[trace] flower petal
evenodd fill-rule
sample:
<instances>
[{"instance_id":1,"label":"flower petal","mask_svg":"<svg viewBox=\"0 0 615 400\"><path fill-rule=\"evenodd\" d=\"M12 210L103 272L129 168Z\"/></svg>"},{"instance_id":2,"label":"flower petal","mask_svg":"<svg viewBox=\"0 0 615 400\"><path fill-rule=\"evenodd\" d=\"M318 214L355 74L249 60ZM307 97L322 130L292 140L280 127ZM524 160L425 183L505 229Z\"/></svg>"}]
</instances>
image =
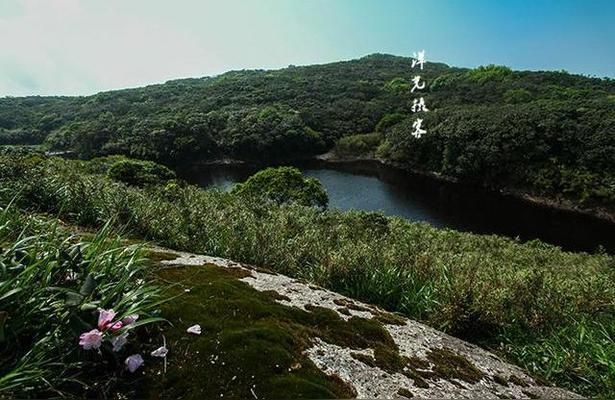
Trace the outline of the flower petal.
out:
<instances>
[{"instance_id":1,"label":"flower petal","mask_svg":"<svg viewBox=\"0 0 615 400\"><path fill-rule=\"evenodd\" d=\"M187 329L187 332L192 334L199 335L201 334L201 327L199 324L195 324Z\"/></svg>"},{"instance_id":2,"label":"flower petal","mask_svg":"<svg viewBox=\"0 0 615 400\"><path fill-rule=\"evenodd\" d=\"M144 360L140 354L135 354L126 358L125 363L127 369L132 373L133 373L144 364Z\"/></svg>"}]
</instances>

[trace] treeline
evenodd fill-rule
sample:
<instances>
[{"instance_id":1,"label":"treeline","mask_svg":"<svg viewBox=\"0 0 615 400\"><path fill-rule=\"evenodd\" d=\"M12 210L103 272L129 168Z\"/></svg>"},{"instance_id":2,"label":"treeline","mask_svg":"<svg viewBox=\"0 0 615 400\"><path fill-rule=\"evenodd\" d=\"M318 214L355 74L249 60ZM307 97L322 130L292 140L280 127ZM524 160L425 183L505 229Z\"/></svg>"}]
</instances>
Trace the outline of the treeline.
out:
<instances>
[{"instance_id":1,"label":"treeline","mask_svg":"<svg viewBox=\"0 0 615 400\"><path fill-rule=\"evenodd\" d=\"M0 144L44 144L51 149L71 149L83 158L119 154L171 164L229 158L266 162L312 156L329 150L342 138L356 135L373 134L343 141L339 147L347 153L353 149L416 168L452 176L475 183L498 187L511 187L603 205L613 205L615 197L615 81L574 75L563 72L518 72L497 65L467 70L429 62L420 73L428 85L421 93L432 111L424 116L428 134L418 140L411 136L413 116L410 109L416 93L410 93L411 79L418 72L407 58L376 54L352 61L268 71L237 71L210 78L174 80L160 85L101 93L85 97L33 97L0 99Z\"/></svg>"}]
</instances>

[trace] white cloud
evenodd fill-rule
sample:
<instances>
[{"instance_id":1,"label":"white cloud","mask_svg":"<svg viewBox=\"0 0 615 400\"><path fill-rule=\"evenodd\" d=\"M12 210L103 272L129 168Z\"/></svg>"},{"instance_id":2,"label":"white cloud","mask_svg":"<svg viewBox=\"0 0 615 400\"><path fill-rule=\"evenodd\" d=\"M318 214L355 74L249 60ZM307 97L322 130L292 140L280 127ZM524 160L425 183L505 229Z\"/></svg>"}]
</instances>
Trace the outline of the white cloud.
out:
<instances>
[{"instance_id":1,"label":"white cloud","mask_svg":"<svg viewBox=\"0 0 615 400\"><path fill-rule=\"evenodd\" d=\"M141 85L181 76L201 75L215 71L221 66L212 49L208 49L193 35L186 34L181 28L155 19L133 14L139 10L123 6L124 2L117 1L93 2L73 0L20 0L19 11L7 18L0 17L0 96L7 94L80 94L94 92L98 90Z\"/></svg>"}]
</instances>

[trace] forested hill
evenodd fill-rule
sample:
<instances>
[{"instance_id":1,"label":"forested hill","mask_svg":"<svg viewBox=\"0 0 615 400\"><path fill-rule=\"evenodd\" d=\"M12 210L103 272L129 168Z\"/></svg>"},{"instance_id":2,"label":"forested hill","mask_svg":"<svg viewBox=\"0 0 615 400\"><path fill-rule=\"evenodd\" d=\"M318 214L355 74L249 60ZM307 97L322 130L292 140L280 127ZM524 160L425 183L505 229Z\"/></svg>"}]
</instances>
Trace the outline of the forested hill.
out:
<instances>
[{"instance_id":1,"label":"forested hill","mask_svg":"<svg viewBox=\"0 0 615 400\"><path fill-rule=\"evenodd\" d=\"M72 149L85 158L109 154L123 154L170 164L217 159L225 157L263 161L310 156L329 150L344 136L338 147L340 152L374 155L387 160L489 186L512 188L554 197L565 197L587 205L613 208L615 201L615 80L584 77L563 72L522 72L499 66L465 69L429 62L423 71L413 69L409 58L377 54L351 61L276 70L236 71L209 78L175 80L159 85L107 92L85 97L32 97L0 99L0 144L43 144L54 149ZM424 96L430 112L422 115L428 134L417 140L410 134L415 116L410 111L413 98ZM428 85L420 94L410 92L412 77L419 73Z\"/></svg>"}]
</instances>

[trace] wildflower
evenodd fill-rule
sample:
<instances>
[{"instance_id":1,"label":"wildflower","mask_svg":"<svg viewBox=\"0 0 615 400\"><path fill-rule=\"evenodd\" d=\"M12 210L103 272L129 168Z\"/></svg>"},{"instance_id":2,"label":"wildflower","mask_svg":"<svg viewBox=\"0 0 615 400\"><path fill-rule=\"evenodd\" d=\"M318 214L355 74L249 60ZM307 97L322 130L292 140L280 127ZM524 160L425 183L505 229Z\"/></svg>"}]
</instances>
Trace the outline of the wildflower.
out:
<instances>
[{"instance_id":1,"label":"wildflower","mask_svg":"<svg viewBox=\"0 0 615 400\"><path fill-rule=\"evenodd\" d=\"M190 333L197 335L200 335L201 333L201 328L199 324L195 324L187 329L187 332Z\"/></svg>"},{"instance_id":2,"label":"wildflower","mask_svg":"<svg viewBox=\"0 0 615 400\"><path fill-rule=\"evenodd\" d=\"M107 329L108 328L110 332L114 333L116 332L123 327L123 325L121 321L117 321L107 325Z\"/></svg>"},{"instance_id":3,"label":"wildflower","mask_svg":"<svg viewBox=\"0 0 615 400\"><path fill-rule=\"evenodd\" d=\"M151 352L151 356L163 358L167 356L168 352L168 349L164 346L162 346L157 349Z\"/></svg>"},{"instance_id":4,"label":"wildflower","mask_svg":"<svg viewBox=\"0 0 615 400\"><path fill-rule=\"evenodd\" d=\"M125 326L129 325L135 322L139 317L139 315L135 314L124 317L121 321L124 326Z\"/></svg>"},{"instance_id":5,"label":"wildflower","mask_svg":"<svg viewBox=\"0 0 615 400\"><path fill-rule=\"evenodd\" d=\"M113 309L108 310L100 309L99 310L98 325L98 329L102 331L106 330L107 329L109 324L111 324L113 319L116 315L116 314Z\"/></svg>"},{"instance_id":6,"label":"wildflower","mask_svg":"<svg viewBox=\"0 0 615 400\"><path fill-rule=\"evenodd\" d=\"M127 342L128 332L125 333L114 337L110 339L110 341L113 347L113 351L116 352L120 351L122 348Z\"/></svg>"},{"instance_id":7,"label":"wildflower","mask_svg":"<svg viewBox=\"0 0 615 400\"><path fill-rule=\"evenodd\" d=\"M139 368L143 365L144 361L141 355L139 354L135 354L126 358L125 363L127 369L132 373L133 373Z\"/></svg>"},{"instance_id":8,"label":"wildflower","mask_svg":"<svg viewBox=\"0 0 615 400\"><path fill-rule=\"evenodd\" d=\"M84 350L97 349L101 346L102 340L102 333L97 328L92 330L84 333L80 335L80 339L79 343L83 348Z\"/></svg>"}]
</instances>

